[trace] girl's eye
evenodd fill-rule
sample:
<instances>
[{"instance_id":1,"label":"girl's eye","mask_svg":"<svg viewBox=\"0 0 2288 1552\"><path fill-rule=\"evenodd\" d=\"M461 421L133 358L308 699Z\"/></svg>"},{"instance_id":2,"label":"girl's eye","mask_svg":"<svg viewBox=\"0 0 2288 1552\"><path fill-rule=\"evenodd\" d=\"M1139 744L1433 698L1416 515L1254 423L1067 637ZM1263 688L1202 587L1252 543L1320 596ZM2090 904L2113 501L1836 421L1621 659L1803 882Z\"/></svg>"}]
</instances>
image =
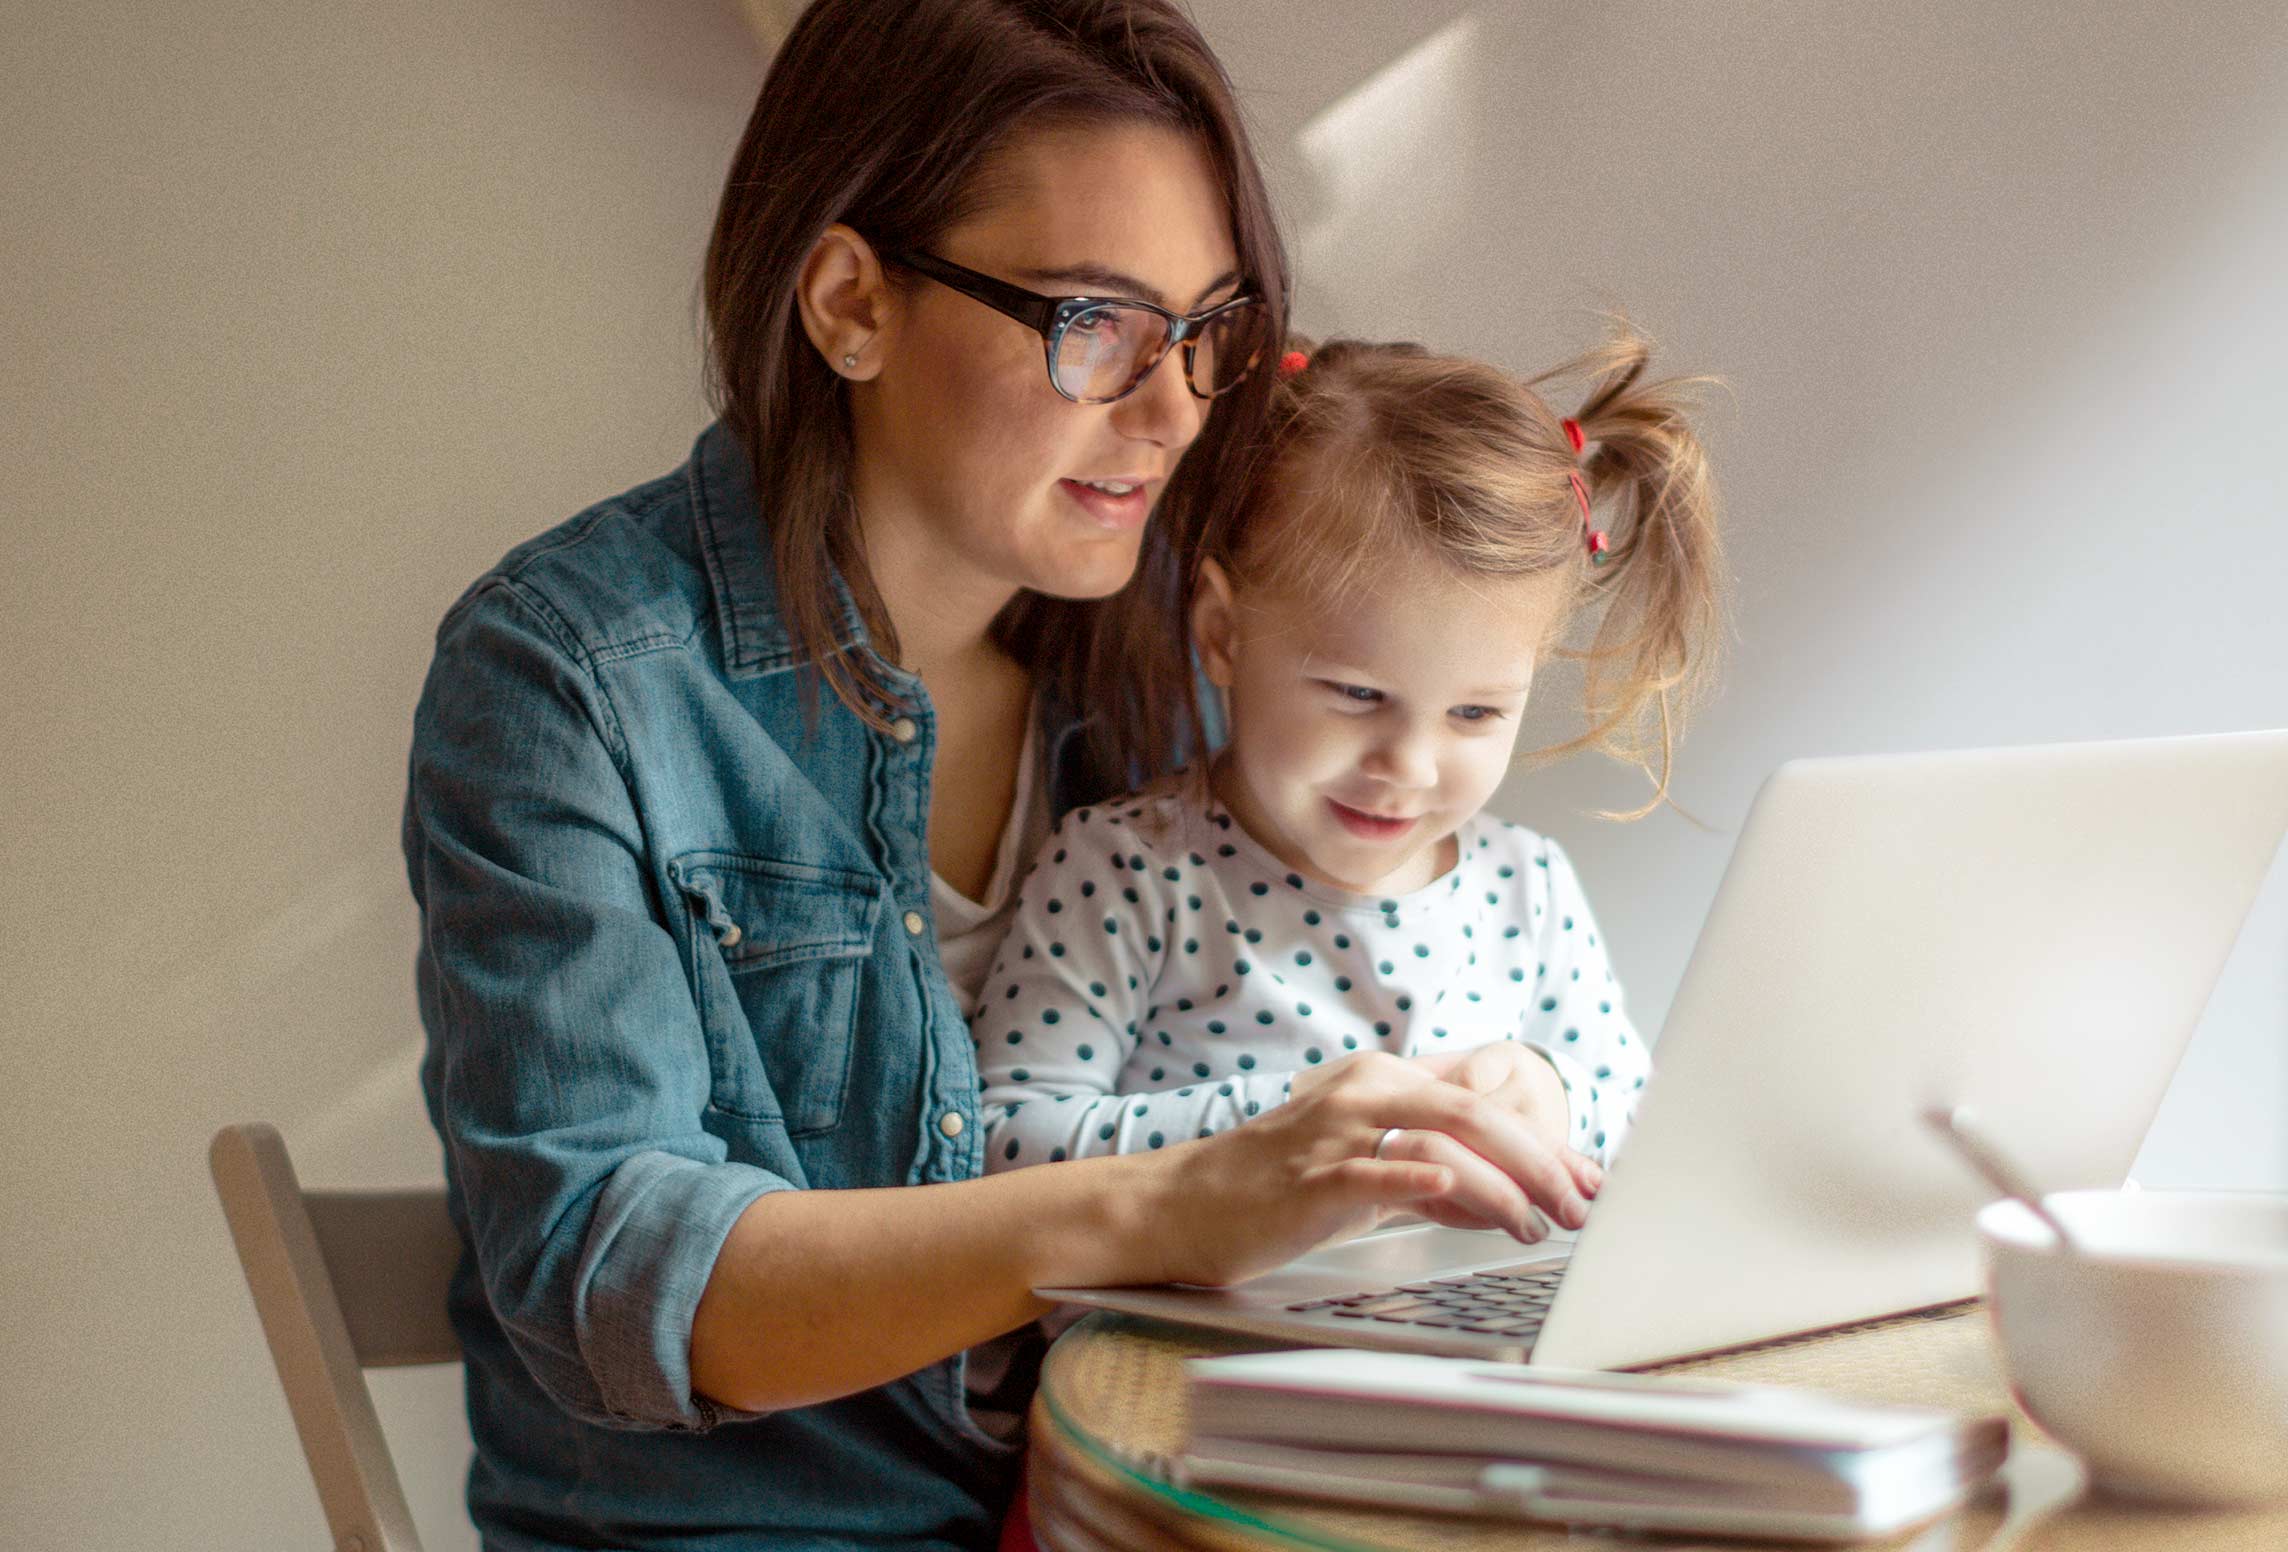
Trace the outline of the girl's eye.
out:
<instances>
[{"instance_id":1,"label":"girl's eye","mask_svg":"<svg viewBox=\"0 0 2288 1552\"><path fill-rule=\"evenodd\" d=\"M1480 705L1468 705L1455 708L1452 714L1461 720L1467 722L1479 722L1497 720L1504 715L1499 709Z\"/></svg>"},{"instance_id":2,"label":"girl's eye","mask_svg":"<svg viewBox=\"0 0 2288 1552\"><path fill-rule=\"evenodd\" d=\"M1340 697L1354 704L1365 705L1379 704L1383 698L1382 692L1368 687L1331 681L1322 681Z\"/></svg>"}]
</instances>

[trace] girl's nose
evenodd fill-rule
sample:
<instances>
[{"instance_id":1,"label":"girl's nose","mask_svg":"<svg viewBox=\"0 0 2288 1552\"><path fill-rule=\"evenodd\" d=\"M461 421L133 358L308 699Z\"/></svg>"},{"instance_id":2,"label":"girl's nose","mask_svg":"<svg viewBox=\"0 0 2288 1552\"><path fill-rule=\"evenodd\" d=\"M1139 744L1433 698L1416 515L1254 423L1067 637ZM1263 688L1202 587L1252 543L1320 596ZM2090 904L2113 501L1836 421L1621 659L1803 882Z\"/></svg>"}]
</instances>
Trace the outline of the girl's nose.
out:
<instances>
[{"instance_id":1,"label":"girl's nose","mask_svg":"<svg viewBox=\"0 0 2288 1552\"><path fill-rule=\"evenodd\" d=\"M1421 789L1433 786L1437 778L1434 743L1425 731L1409 725L1392 731L1372 745L1366 764L1370 773L1394 786Z\"/></svg>"}]
</instances>

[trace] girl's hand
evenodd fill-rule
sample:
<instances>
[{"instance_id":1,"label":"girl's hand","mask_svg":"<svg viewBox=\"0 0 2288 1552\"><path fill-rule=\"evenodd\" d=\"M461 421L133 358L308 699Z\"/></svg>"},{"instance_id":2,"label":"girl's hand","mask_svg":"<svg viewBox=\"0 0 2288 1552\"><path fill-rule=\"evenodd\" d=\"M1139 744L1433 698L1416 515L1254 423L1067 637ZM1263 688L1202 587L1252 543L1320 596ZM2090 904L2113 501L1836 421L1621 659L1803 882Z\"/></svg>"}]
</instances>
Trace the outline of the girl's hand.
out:
<instances>
[{"instance_id":1,"label":"girl's hand","mask_svg":"<svg viewBox=\"0 0 2288 1552\"><path fill-rule=\"evenodd\" d=\"M1534 1128L1552 1148L1566 1145L1570 1113L1566 1088L1553 1063L1538 1051L1505 1038L1461 1050L1424 1053L1408 1059L1433 1076L1464 1087L1512 1110Z\"/></svg>"},{"instance_id":2,"label":"girl's hand","mask_svg":"<svg viewBox=\"0 0 2288 1552\"><path fill-rule=\"evenodd\" d=\"M1546 1232L1535 1206L1569 1228L1586 1222L1585 1195L1563 1157L1512 1110L1418 1064L1370 1051L1297 1077L1287 1102L1222 1135L1132 1158L1147 1180L1147 1230L1159 1280L1220 1287L1270 1269L1319 1244L1369 1228L1393 1210L1411 1210L1446 1221L1504 1229L1529 1244ZM1376 1149L1394 1128L1399 1131L1379 1158Z\"/></svg>"},{"instance_id":3,"label":"girl's hand","mask_svg":"<svg viewBox=\"0 0 2288 1552\"><path fill-rule=\"evenodd\" d=\"M1565 1086L1552 1063L1538 1051L1510 1040L1498 1040L1460 1051L1427 1053L1408 1060L1433 1076L1468 1089L1517 1114L1561 1157L1583 1196L1594 1197L1602 1184L1603 1172L1595 1162L1568 1146L1570 1112ZM1434 1148L1421 1156L1436 1157ZM1385 1156L1399 1145L1394 1141Z\"/></svg>"}]
</instances>

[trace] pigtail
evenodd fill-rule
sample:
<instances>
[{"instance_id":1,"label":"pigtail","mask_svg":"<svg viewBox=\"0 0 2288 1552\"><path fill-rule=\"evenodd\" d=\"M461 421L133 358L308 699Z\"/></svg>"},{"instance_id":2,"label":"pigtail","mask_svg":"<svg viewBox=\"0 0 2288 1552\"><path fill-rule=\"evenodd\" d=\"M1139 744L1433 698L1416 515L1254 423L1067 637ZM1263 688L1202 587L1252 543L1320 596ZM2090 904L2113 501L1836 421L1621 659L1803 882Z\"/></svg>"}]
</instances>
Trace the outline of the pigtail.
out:
<instances>
[{"instance_id":1,"label":"pigtail","mask_svg":"<svg viewBox=\"0 0 2288 1552\"><path fill-rule=\"evenodd\" d=\"M1531 387L1557 377L1590 377L1595 384L1575 415L1584 445L1579 468L1599 527L1610 533L1610 551L1589 572L1589 609L1598 622L1587 645L1560 649L1560 655L1581 663L1588 729L1578 737L1545 752L1550 757L1591 746L1644 770L1656 790L1644 807L1606 817L1638 819L1667 801L1675 743L1714 679L1721 643L1723 572L1716 493L1704 447L1693 425L1708 379L1680 378L1644 382L1650 343L1622 323L1600 348L1528 381Z\"/></svg>"}]
</instances>

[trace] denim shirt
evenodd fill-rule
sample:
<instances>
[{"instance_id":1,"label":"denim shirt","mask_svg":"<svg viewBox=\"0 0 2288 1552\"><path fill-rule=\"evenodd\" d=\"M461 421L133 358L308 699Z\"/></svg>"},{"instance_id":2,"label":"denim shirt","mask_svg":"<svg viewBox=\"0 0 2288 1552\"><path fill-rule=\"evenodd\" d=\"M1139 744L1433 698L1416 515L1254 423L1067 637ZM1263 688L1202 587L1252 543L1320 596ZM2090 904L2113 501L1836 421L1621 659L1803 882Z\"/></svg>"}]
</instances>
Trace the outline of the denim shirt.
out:
<instances>
[{"instance_id":1,"label":"denim shirt","mask_svg":"<svg viewBox=\"0 0 2288 1552\"><path fill-rule=\"evenodd\" d=\"M933 942L926 834L935 722L918 680L890 673L914 708L891 734L876 733L821 686L809 721L744 454L720 424L702 434L688 463L516 548L446 614L416 718L402 843L421 920L417 991L428 1040L421 1081L444 1151L449 1207L466 1245L451 1295L476 1449L468 1501L488 1549L988 1546L1014 1477L1014 1454L968 1418L958 1356L847 1399L758 1416L695 1396L688 1356L695 1308L726 1234L744 1209L767 1191L950 1182L982 1173L979 1085L972 1046ZM1050 707L1039 730L1058 811L1105 794L1077 791L1072 715ZM842 640L864 650L864 630L841 589Z\"/></svg>"}]
</instances>

